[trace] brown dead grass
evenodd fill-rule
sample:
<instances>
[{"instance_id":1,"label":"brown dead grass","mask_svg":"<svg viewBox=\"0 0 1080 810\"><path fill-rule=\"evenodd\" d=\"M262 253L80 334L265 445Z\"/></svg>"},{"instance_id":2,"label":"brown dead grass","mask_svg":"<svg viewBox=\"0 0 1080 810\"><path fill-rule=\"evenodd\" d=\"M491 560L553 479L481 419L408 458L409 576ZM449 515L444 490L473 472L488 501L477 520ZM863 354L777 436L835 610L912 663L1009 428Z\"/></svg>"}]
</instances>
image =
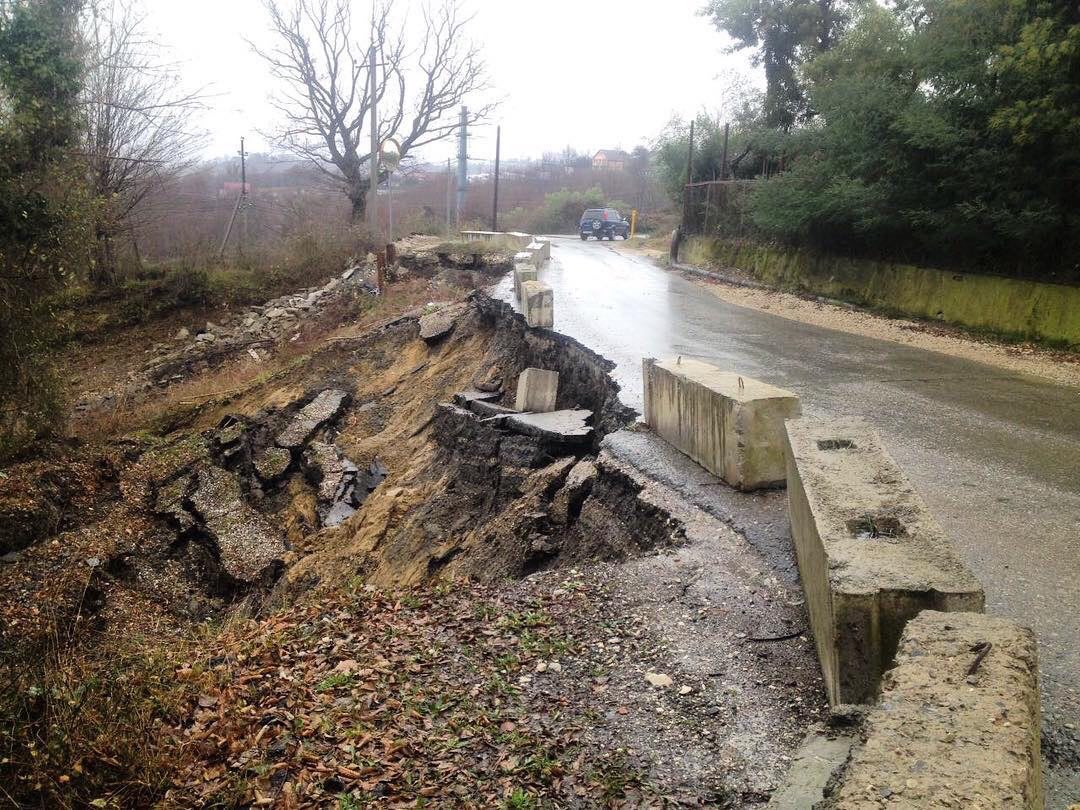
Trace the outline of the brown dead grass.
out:
<instances>
[{"instance_id":1,"label":"brown dead grass","mask_svg":"<svg viewBox=\"0 0 1080 810\"><path fill-rule=\"evenodd\" d=\"M312 553L291 567L288 575L292 581L303 581L315 575L323 588L340 585L362 567L370 582L382 585L416 583L426 578L429 553L411 547L407 552L388 544L407 517L443 486L437 474L431 476L434 453L426 428L438 403L448 401L455 391L467 388L490 367L484 336L456 331L444 342L431 348L417 338L402 343L388 365L363 353L346 355L348 377L357 381L356 402L375 401L374 409L353 413L342 426L337 440L347 455L362 467L377 456L390 469L390 475L368 499L357 518L311 539Z\"/></svg>"},{"instance_id":2,"label":"brown dead grass","mask_svg":"<svg viewBox=\"0 0 1080 810\"><path fill-rule=\"evenodd\" d=\"M177 428L211 424L225 407L249 394L272 384L278 389L281 381L304 367L314 354L333 350L337 344L360 336L384 322L436 300L458 299L466 290L445 285L434 286L422 278L391 285L382 297L363 298L328 311L318 325L305 325L298 340L280 342L268 358L257 362L246 350L217 367L165 388L143 393L129 392L120 396L112 406L72 417L70 429L71 435L87 440L107 438L144 430L163 435ZM130 349L128 354L141 364L144 355Z\"/></svg>"},{"instance_id":3,"label":"brown dead grass","mask_svg":"<svg viewBox=\"0 0 1080 810\"><path fill-rule=\"evenodd\" d=\"M161 734L164 724L183 714L199 692L196 682L178 680L174 673L204 642L193 633L186 636L151 634L144 618L142 632L110 630L105 635L95 630L90 620L70 622L57 617L50 631L37 646L5 650L0 656L0 804L18 807L146 807L168 787L176 764L195 753L184 750L175 737Z\"/></svg>"}]
</instances>

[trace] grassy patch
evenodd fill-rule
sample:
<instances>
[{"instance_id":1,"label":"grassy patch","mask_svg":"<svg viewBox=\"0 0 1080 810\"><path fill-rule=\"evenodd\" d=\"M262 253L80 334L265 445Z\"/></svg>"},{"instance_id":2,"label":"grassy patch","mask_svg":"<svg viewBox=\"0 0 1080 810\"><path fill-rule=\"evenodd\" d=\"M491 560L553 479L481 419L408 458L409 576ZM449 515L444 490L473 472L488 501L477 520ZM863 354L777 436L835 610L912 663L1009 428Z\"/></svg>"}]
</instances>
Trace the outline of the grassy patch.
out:
<instances>
[{"instance_id":1,"label":"grassy patch","mask_svg":"<svg viewBox=\"0 0 1080 810\"><path fill-rule=\"evenodd\" d=\"M222 260L205 257L149 262L125 269L108 288L72 287L56 300L62 316L62 337L66 339L88 339L121 327L150 322L179 311L212 311L257 304L303 287L320 285L333 275L342 272L350 257L365 255L370 248L366 242L344 233L320 239L310 234L292 239L278 250Z\"/></svg>"},{"instance_id":2,"label":"grassy patch","mask_svg":"<svg viewBox=\"0 0 1080 810\"><path fill-rule=\"evenodd\" d=\"M182 715L198 694L198 677L178 678L177 673L192 647L180 641L165 645L139 638L113 639L90 649L56 631L42 648L6 653L0 660L0 796L18 806L62 807L79 806L107 807L146 806L164 792L183 753L180 740L163 732L166 723Z\"/></svg>"}]
</instances>

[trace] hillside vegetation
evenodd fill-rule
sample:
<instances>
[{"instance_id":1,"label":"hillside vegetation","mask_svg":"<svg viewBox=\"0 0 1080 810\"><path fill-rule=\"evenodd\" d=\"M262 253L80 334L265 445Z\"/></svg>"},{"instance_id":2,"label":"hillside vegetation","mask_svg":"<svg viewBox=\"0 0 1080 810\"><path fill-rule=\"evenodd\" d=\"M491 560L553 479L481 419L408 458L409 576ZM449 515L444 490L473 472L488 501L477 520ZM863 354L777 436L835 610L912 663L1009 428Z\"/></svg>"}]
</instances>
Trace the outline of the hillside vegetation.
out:
<instances>
[{"instance_id":1,"label":"hillside vegetation","mask_svg":"<svg viewBox=\"0 0 1080 810\"><path fill-rule=\"evenodd\" d=\"M1080 179L1080 12L1074 4L1019 0L936 0L880 4L715 0L709 7L712 21L764 63L768 87L763 97L744 97L728 111L732 126L728 167L722 166L722 126L699 118L693 182L728 177L757 180L748 188L723 200L737 215L713 212L708 229L721 235L753 238L870 257L1063 281L1077 281L1078 218L1075 191ZM688 129L678 121L661 140L658 156L669 190L682 197Z\"/></svg>"}]
</instances>

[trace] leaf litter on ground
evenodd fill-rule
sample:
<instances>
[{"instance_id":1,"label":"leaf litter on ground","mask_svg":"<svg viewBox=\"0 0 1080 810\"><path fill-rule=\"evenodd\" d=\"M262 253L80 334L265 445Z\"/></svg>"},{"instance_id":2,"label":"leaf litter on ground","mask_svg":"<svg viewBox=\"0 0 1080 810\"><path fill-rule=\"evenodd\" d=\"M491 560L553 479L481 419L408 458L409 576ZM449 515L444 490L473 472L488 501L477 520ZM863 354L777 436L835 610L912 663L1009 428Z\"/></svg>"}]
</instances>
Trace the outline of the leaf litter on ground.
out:
<instances>
[{"instance_id":1,"label":"leaf litter on ground","mask_svg":"<svg viewBox=\"0 0 1080 810\"><path fill-rule=\"evenodd\" d=\"M172 730L193 756L164 800L173 806L380 807L452 806L469 807L665 807L665 799L649 788L641 766L628 751L604 750L582 743L586 727L606 709L581 654L601 600L587 588L510 588L456 581L395 593L362 586L319 598L263 619L238 622L225 630L211 657L179 667L176 676L200 681L200 693L183 722Z\"/></svg>"}]
</instances>

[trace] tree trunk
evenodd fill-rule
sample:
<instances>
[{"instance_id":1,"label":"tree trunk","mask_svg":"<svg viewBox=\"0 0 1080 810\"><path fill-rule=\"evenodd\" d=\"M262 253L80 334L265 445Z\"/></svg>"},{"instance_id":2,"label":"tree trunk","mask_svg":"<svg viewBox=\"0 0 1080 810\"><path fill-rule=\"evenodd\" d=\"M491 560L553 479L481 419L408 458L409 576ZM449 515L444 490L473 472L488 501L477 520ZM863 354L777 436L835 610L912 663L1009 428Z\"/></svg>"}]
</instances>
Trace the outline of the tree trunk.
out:
<instances>
[{"instance_id":1,"label":"tree trunk","mask_svg":"<svg viewBox=\"0 0 1080 810\"><path fill-rule=\"evenodd\" d=\"M356 224L364 221L367 204L367 198L369 183L366 177L358 177L350 182L345 190L351 204L350 223Z\"/></svg>"},{"instance_id":2,"label":"tree trunk","mask_svg":"<svg viewBox=\"0 0 1080 810\"><path fill-rule=\"evenodd\" d=\"M102 287L111 285L115 280L115 272L116 268L112 235L108 228L100 226L96 230L96 238L95 263L92 273L92 281L95 286Z\"/></svg>"}]
</instances>

